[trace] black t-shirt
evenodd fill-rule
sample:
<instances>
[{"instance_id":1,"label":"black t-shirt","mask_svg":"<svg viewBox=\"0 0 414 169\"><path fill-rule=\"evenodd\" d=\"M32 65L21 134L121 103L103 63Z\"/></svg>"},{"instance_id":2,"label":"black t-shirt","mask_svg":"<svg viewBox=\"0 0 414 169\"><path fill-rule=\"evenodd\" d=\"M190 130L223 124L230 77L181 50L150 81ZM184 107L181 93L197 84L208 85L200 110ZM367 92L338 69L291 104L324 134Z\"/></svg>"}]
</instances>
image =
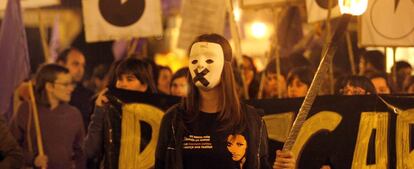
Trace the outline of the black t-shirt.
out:
<instances>
[{"instance_id":1,"label":"black t-shirt","mask_svg":"<svg viewBox=\"0 0 414 169\"><path fill-rule=\"evenodd\" d=\"M246 134L242 133L234 135L227 131L218 131L220 124L217 120L218 113L205 113L201 112L199 118L192 123L186 125L189 131L184 133L183 142L183 165L185 169L237 169L241 168L241 163L244 163L247 149L247 141Z\"/></svg>"}]
</instances>

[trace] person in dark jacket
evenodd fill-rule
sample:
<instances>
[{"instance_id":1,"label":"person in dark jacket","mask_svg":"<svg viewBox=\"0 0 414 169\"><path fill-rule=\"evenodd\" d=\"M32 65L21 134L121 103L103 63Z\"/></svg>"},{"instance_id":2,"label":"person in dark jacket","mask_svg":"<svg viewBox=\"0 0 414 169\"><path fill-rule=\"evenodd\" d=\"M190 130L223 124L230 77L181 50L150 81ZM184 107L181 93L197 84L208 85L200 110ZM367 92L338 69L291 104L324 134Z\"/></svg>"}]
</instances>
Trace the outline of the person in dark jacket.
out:
<instances>
[{"instance_id":1,"label":"person in dark jacket","mask_svg":"<svg viewBox=\"0 0 414 169\"><path fill-rule=\"evenodd\" d=\"M83 53L79 50L75 48L70 48L63 51L58 57L56 61L59 65L63 66L69 70L69 74L71 75L73 80L76 84L75 88L71 95L71 98L69 104L79 109L82 114L84 124L86 129L89 123L90 119L90 115L92 111L92 99L94 92L84 87L83 82L84 75L86 63L85 57Z\"/></svg>"},{"instance_id":2,"label":"person in dark jacket","mask_svg":"<svg viewBox=\"0 0 414 169\"><path fill-rule=\"evenodd\" d=\"M20 169L23 165L23 154L22 150L9 130L5 119L4 116L0 115L0 168L3 169Z\"/></svg>"},{"instance_id":3,"label":"person in dark jacket","mask_svg":"<svg viewBox=\"0 0 414 169\"><path fill-rule=\"evenodd\" d=\"M191 76L188 77L190 88L188 95L182 102L174 106L168 110L161 123L157 148L156 153L155 169L191 169L195 168L200 169L254 169L258 168L265 169L272 168L268 161L268 138L266 128L264 122L259 114L259 110L241 103L236 92L235 82L231 65L232 55L232 50L227 40L221 36L216 34L207 34L197 37L191 46L189 53L189 69ZM277 158L273 168L294 168L296 164L292 152L287 152L277 151Z\"/></svg>"},{"instance_id":4,"label":"person in dark jacket","mask_svg":"<svg viewBox=\"0 0 414 169\"><path fill-rule=\"evenodd\" d=\"M122 112L121 107L123 103L118 99L106 94L106 90L102 91L96 99L94 112L91 117L91 123L89 124L87 136L85 138L83 149L89 159L98 157L101 161L103 158L103 164L105 169L117 169L119 166L119 160L121 144L121 134ZM130 58L120 62L115 71L115 87L119 89L142 92L155 93L156 89L152 76L149 64L140 60ZM142 137L142 142L149 142L143 139ZM137 155L138 153L140 150L137 150Z\"/></svg>"}]
</instances>

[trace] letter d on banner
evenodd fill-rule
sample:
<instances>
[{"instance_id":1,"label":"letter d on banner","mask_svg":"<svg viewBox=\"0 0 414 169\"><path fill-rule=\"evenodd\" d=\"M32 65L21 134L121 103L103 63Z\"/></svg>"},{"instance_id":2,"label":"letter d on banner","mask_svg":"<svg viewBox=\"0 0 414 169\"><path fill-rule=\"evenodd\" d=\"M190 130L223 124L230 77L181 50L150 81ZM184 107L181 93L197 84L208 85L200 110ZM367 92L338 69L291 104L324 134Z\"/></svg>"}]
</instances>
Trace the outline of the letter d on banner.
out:
<instances>
[{"instance_id":1,"label":"letter d on banner","mask_svg":"<svg viewBox=\"0 0 414 169\"><path fill-rule=\"evenodd\" d=\"M363 112L361 115L356 145L355 147L352 165L352 169L388 169L388 154L387 150L388 146L388 120L389 116L387 112ZM373 129L376 129L375 146L375 158L376 164L368 165L366 163L368 155L368 150L369 142Z\"/></svg>"}]
</instances>

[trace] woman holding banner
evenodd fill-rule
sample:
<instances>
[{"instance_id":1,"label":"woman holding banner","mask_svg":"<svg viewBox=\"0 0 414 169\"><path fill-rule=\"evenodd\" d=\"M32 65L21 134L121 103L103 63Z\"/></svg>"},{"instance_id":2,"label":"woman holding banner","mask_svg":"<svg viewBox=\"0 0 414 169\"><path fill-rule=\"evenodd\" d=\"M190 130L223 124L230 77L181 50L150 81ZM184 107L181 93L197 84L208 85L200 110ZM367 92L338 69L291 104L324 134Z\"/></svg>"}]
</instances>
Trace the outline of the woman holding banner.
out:
<instances>
[{"instance_id":1,"label":"woman holding banner","mask_svg":"<svg viewBox=\"0 0 414 169\"><path fill-rule=\"evenodd\" d=\"M259 114L259 110L247 105L241 103L236 92L236 86L231 65L232 55L232 50L227 40L221 36L216 34L208 34L197 37L191 46L189 53L189 70L191 75L188 80L190 85L190 90L187 97L183 99L183 102L172 107L166 114L162 120L156 154L155 169L208 168L224 168L228 169L239 168L249 169L264 168L271 168L268 159L267 131L264 122ZM292 153L277 151L277 157L274 168L294 168L296 164Z\"/></svg>"},{"instance_id":2,"label":"woman holding banner","mask_svg":"<svg viewBox=\"0 0 414 169\"><path fill-rule=\"evenodd\" d=\"M121 108L122 104L120 100L110 95L106 94L106 90L101 92L96 100L94 112L91 117L91 122L88 128L88 132L85 138L83 149L87 157L91 159L97 157L102 160L101 153L104 159L103 163L105 169L117 169L122 162L119 159L121 152L121 133L123 124L122 119L123 114ZM155 85L152 79L152 74L149 65L145 62L137 59L129 58L128 59L121 61L115 70L115 87L119 89L142 92L155 93L156 89ZM148 140L141 140L144 142L148 142ZM135 133L131 133L132 136Z\"/></svg>"}]
</instances>

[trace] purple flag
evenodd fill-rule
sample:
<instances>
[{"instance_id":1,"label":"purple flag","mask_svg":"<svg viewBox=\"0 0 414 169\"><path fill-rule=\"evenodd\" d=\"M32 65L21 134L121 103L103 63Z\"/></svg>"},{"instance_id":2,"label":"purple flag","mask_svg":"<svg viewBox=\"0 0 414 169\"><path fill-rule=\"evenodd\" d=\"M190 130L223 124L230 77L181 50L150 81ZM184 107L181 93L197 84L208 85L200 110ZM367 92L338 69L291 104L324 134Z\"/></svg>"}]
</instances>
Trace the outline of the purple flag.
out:
<instances>
[{"instance_id":1,"label":"purple flag","mask_svg":"<svg viewBox=\"0 0 414 169\"><path fill-rule=\"evenodd\" d=\"M22 19L21 12L20 0L8 0L3 21L1 25L0 36L0 114L4 115L9 116L12 111L12 105L13 93L17 86L26 78L27 78L30 72L30 64L25 30Z\"/></svg>"}]
</instances>

